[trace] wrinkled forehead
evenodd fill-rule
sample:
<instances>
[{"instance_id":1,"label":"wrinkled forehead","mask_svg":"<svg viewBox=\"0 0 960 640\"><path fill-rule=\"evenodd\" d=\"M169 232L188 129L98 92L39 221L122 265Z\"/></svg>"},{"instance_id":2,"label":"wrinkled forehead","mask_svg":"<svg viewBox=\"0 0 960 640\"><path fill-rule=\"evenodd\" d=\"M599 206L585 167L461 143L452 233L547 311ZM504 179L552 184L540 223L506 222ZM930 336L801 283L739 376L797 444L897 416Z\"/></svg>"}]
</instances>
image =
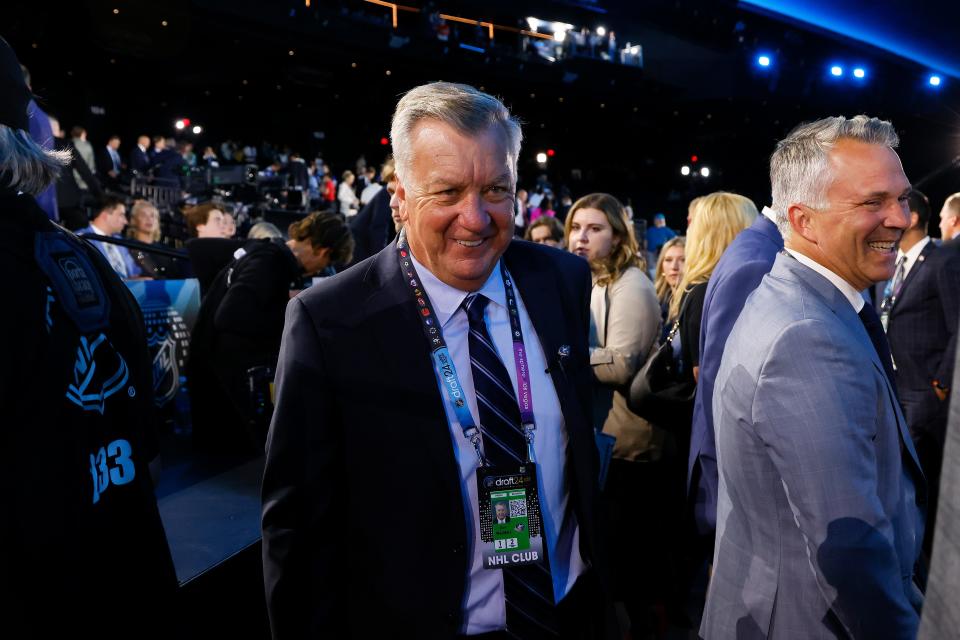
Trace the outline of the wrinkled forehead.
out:
<instances>
[{"instance_id":1,"label":"wrinkled forehead","mask_svg":"<svg viewBox=\"0 0 960 640\"><path fill-rule=\"evenodd\" d=\"M511 174L515 174L517 158L513 157L509 135L504 126L494 123L481 130L474 132L461 131L450 124L433 118L425 118L417 123L412 130L409 156L412 166L421 166L425 164L438 169L457 169L468 163L492 167L509 168Z\"/></svg>"}]
</instances>

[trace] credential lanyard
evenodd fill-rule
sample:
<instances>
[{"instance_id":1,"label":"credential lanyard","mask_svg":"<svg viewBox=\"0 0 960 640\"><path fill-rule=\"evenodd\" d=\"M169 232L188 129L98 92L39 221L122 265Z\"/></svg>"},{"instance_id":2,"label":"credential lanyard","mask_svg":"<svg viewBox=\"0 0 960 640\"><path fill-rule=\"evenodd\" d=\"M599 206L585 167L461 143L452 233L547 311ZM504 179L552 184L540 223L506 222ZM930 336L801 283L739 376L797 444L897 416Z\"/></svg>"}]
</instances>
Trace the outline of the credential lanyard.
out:
<instances>
[{"instance_id":1,"label":"credential lanyard","mask_svg":"<svg viewBox=\"0 0 960 640\"><path fill-rule=\"evenodd\" d=\"M472 443L482 466L491 466L482 453L481 444L481 433L475 422L464 397L464 392L452 358L448 349L432 305L423 287L412 260L409 248L406 242L405 231L401 231L397 243L398 258L401 270L417 304L418 316L431 349L431 356L436 374L446 390L448 399L466 438ZM527 462L531 462L535 427L531 382L516 297L512 281L504 265L500 265L504 285L510 322L518 389L518 403L523 431L527 444Z\"/></svg>"}]
</instances>

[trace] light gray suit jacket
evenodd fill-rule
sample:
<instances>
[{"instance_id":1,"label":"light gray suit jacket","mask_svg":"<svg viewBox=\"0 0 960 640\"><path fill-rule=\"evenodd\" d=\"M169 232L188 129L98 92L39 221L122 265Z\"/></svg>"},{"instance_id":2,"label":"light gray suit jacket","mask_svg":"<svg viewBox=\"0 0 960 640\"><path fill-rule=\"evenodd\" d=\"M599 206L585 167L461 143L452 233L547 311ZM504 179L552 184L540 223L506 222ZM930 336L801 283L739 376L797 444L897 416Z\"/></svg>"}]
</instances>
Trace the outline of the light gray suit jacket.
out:
<instances>
[{"instance_id":1,"label":"light gray suit jacket","mask_svg":"<svg viewBox=\"0 0 960 640\"><path fill-rule=\"evenodd\" d=\"M960 385L960 350L958 350L951 390L951 401L944 453L930 574L919 640L938 640L957 637L960 632L960 607L957 602L960 591L960 402L956 399Z\"/></svg>"},{"instance_id":2,"label":"light gray suit jacket","mask_svg":"<svg viewBox=\"0 0 960 640\"><path fill-rule=\"evenodd\" d=\"M912 579L923 536L924 483L903 415L872 343L852 305L831 282L786 254L781 253L757 290L749 297L726 345L713 396L719 471L718 522L713 573L700 633L707 640L766 638L793 640L812 638L914 639L923 598Z\"/></svg>"}]
</instances>

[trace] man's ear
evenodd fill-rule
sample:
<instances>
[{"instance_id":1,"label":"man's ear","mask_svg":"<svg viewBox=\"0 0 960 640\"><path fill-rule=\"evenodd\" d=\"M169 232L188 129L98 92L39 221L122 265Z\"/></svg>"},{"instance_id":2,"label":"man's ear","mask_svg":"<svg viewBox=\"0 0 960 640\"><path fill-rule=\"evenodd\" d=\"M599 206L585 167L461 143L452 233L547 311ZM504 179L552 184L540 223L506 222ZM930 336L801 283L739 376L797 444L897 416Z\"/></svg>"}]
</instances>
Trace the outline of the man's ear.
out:
<instances>
[{"instance_id":1,"label":"man's ear","mask_svg":"<svg viewBox=\"0 0 960 640\"><path fill-rule=\"evenodd\" d=\"M399 175L396 175L397 186L396 190L396 194L398 201L398 215L401 221L405 224L408 222L409 215L408 210L409 203L408 202L406 190L404 184Z\"/></svg>"},{"instance_id":2,"label":"man's ear","mask_svg":"<svg viewBox=\"0 0 960 640\"><path fill-rule=\"evenodd\" d=\"M910 212L910 222L908 230L916 229L919 224L919 214L916 212Z\"/></svg>"},{"instance_id":3,"label":"man's ear","mask_svg":"<svg viewBox=\"0 0 960 640\"><path fill-rule=\"evenodd\" d=\"M816 230L815 218L813 215L813 210L802 204L793 204L788 207L787 214L793 233L798 235L808 241L815 244L817 235Z\"/></svg>"}]
</instances>

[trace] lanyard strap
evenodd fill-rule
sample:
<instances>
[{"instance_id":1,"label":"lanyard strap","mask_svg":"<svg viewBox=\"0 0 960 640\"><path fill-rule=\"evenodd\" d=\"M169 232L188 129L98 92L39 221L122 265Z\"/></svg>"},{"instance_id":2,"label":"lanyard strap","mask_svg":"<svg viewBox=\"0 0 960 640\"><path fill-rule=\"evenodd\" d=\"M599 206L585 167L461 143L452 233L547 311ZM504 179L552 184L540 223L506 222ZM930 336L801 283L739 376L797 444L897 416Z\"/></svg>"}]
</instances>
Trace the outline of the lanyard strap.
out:
<instances>
[{"instance_id":1,"label":"lanyard strap","mask_svg":"<svg viewBox=\"0 0 960 640\"><path fill-rule=\"evenodd\" d=\"M446 391L448 399L466 438L472 443L482 466L491 466L480 450L481 434L466 403L462 386L433 307L412 262L410 250L406 242L405 230L401 230L397 242L398 260L408 286L418 306L418 313L424 333L430 345L435 372ZM531 382L516 297L511 278L502 264L501 273L504 284L511 327L515 365L519 390L518 402L523 432L527 443L527 461L531 462L535 428Z\"/></svg>"}]
</instances>

